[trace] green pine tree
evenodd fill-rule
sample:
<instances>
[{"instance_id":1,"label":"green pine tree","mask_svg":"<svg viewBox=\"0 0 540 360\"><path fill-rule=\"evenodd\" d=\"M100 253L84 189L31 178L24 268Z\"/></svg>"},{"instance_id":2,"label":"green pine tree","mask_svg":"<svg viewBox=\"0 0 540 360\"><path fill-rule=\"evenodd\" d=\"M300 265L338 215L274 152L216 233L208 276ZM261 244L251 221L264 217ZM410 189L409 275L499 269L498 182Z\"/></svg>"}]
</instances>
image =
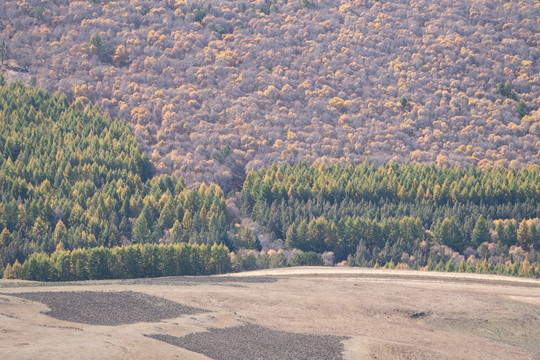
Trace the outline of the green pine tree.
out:
<instances>
[{"instance_id":1,"label":"green pine tree","mask_svg":"<svg viewBox=\"0 0 540 360\"><path fill-rule=\"evenodd\" d=\"M148 223L146 217L142 211L141 213L134 223L132 233L132 241L135 243L142 244L150 242L151 238L151 233L148 227Z\"/></svg>"},{"instance_id":2,"label":"green pine tree","mask_svg":"<svg viewBox=\"0 0 540 360\"><path fill-rule=\"evenodd\" d=\"M481 214L477 221L473 231L471 239L471 243L474 248L478 248L482 244L485 242L491 242L491 236L487 224L482 215Z\"/></svg>"},{"instance_id":3,"label":"green pine tree","mask_svg":"<svg viewBox=\"0 0 540 360\"><path fill-rule=\"evenodd\" d=\"M528 249L532 242L531 239L529 232L529 225L528 225L526 220L522 220L522 221L519 226L517 232L517 239L523 249Z\"/></svg>"}]
</instances>

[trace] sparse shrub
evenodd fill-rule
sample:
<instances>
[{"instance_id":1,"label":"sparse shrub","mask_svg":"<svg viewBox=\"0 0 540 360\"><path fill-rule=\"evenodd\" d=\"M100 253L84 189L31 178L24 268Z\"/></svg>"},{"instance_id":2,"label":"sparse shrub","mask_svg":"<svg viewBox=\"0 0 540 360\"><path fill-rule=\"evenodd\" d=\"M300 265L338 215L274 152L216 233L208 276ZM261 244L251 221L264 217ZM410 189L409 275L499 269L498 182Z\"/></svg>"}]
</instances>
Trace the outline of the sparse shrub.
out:
<instances>
[{"instance_id":1,"label":"sparse shrub","mask_svg":"<svg viewBox=\"0 0 540 360\"><path fill-rule=\"evenodd\" d=\"M399 101L403 108L404 108L408 105L408 101L407 96L406 98L403 94L403 96L401 96Z\"/></svg>"},{"instance_id":2,"label":"sparse shrub","mask_svg":"<svg viewBox=\"0 0 540 360\"><path fill-rule=\"evenodd\" d=\"M526 105L523 100L520 100L517 105L516 108L516 112L517 112L520 119L529 114L528 113L529 111L527 106Z\"/></svg>"},{"instance_id":3,"label":"sparse shrub","mask_svg":"<svg viewBox=\"0 0 540 360\"><path fill-rule=\"evenodd\" d=\"M37 22L41 22L39 21L43 20L43 16L45 9L45 8L41 5L34 9L33 15L34 19Z\"/></svg>"},{"instance_id":4,"label":"sparse shrub","mask_svg":"<svg viewBox=\"0 0 540 360\"><path fill-rule=\"evenodd\" d=\"M305 8L309 8L308 9L313 7L313 2L312 4L311 0L301 0L301 7Z\"/></svg>"},{"instance_id":5,"label":"sparse shrub","mask_svg":"<svg viewBox=\"0 0 540 360\"><path fill-rule=\"evenodd\" d=\"M196 7L192 9L194 16L194 21L197 22L201 23L202 21L206 16L209 12L211 10L212 6L213 5L209 4L205 7L200 7L198 4Z\"/></svg>"},{"instance_id":6,"label":"sparse shrub","mask_svg":"<svg viewBox=\"0 0 540 360\"><path fill-rule=\"evenodd\" d=\"M497 84L496 93L512 99L517 101L518 98L516 92L512 89L509 81L504 82L506 83L500 82Z\"/></svg>"}]
</instances>

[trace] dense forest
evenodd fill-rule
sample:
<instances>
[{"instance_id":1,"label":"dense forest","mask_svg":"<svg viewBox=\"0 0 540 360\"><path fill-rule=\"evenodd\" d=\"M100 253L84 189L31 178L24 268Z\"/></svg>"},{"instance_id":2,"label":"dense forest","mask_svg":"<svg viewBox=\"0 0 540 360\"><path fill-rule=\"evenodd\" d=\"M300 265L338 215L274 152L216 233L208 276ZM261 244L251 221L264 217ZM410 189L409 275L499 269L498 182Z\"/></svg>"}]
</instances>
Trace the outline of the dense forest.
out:
<instances>
[{"instance_id":1,"label":"dense forest","mask_svg":"<svg viewBox=\"0 0 540 360\"><path fill-rule=\"evenodd\" d=\"M302 160L361 164L365 160L381 163L387 161L487 167L502 166L519 168L540 162L540 83L538 1L468 0L356 0L344 2L336 0L219 0L208 2L177 0L43 0L4 0L0 2L0 22L1 66L6 76L66 94L69 99L96 103L105 114L127 119L158 172L185 177L187 184L205 181L219 184L226 194L241 187L245 175L253 169Z\"/></svg>"},{"instance_id":2,"label":"dense forest","mask_svg":"<svg viewBox=\"0 0 540 360\"><path fill-rule=\"evenodd\" d=\"M297 252L288 260L283 254L272 251L256 254L252 252L231 254L226 246L222 245L190 244L182 243L180 244L159 244L129 245L120 247L108 248L104 247L85 249L77 249L70 251L58 250L50 255L43 253L33 253L22 265L17 260L13 265L8 264L5 269L0 268L0 278L11 279L22 279L42 281L69 281L136 278L149 277L222 274L233 271L242 271L290 266L325 265L321 255L313 252Z\"/></svg>"},{"instance_id":3,"label":"dense forest","mask_svg":"<svg viewBox=\"0 0 540 360\"><path fill-rule=\"evenodd\" d=\"M336 262L347 260L351 263L373 266L377 264L398 263L417 268L442 261L446 264L451 258L457 265L471 257L490 260L493 264L515 260L523 261L527 255L535 264L539 259L534 247L540 247L540 167L533 166L518 170L503 168L480 169L476 167L463 168L456 166L448 168L414 164L400 165L394 163L381 165L365 163L361 166L317 165L309 166L305 164L275 166L248 174L239 199L244 215L251 217L272 234L274 239L283 239L285 247L321 253L329 251L333 253Z\"/></svg>"},{"instance_id":4,"label":"dense forest","mask_svg":"<svg viewBox=\"0 0 540 360\"><path fill-rule=\"evenodd\" d=\"M183 179L168 175L156 175L148 155L140 148L128 123L105 116L97 107L80 101L71 102L64 96L14 82L7 84L0 74L0 272L6 278L23 278L33 280L75 280L209 274L293 265L341 264L492 273L540 276L540 167L536 165L521 168L437 167L433 165L385 163L366 163L346 166L319 164L273 165L248 174L240 192L227 199L220 187L214 184L188 187ZM258 232L254 224L261 224L264 233Z\"/></svg>"},{"instance_id":5,"label":"dense forest","mask_svg":"<svg viewBox=\"0 0 540 360\"><path fill-rule=\"evenodd\" d=\"M335 0L218 0L209 2L179 0L5 0L0 2L0 277L52 281L208 274L294 265L345 265L540 276L540 82L539 5L535 0L506 1L355 0L345 3Z\"/></svg>"},{"instance_id":6,"label":"dense forest","mask_svg":"<svg viewBox=\"0 0 540 360\"><path fill-rule=\"evenodd\" d=\"M5 84L0 75L0 256L4 264L11 264L16 260L23 261L34 252L51 253L56 250L69 250L102 246L111 247L130 244L191 242L212 244L226 242L230 220L222 190L215 185L186 188L184 180L169 176L153 177L153 168L146 153L142 151L127 123L104 117L96 107L78 102L70 104L64 95L52 95L41 89L27 88L20 83Z\"/></svg>"}]
</instances>

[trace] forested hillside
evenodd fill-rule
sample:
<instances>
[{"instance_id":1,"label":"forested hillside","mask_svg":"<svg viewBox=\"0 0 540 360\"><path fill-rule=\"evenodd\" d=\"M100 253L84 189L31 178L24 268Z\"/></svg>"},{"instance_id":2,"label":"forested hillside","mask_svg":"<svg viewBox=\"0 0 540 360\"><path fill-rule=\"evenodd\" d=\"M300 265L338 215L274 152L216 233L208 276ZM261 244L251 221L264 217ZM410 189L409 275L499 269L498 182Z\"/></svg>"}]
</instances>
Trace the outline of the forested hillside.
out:
<instances>
[{"instance_id":1,"label":"forested hillside","mask_svg":"<svg viewBox=\"0 0 540 360\"><path fill-rule=\"evenodd\" d=\"M79 248L110 247L132 244L185 242L214 244L226 241L230 221L222 190L215 185L187 189L184 180L169 176L153 177L153 169L146 154L141 149L127 123L103 116L95 106L85 106L78 102L70 104L64 95L51 95L42 89L26 88L20 83L5 84L0 75L0 257L4 264L11 264L17 259L21 262L34 252L51 253L56 250L70 250Z\"/></svg>"},{"instance_id":2,"label":"forested hillside","mask_svg":"<svg viewBox=\"0 0 540 360\"><path fill-rule=\"evenodd\" d=\"M96 106L70 103L64 95L52 95L42 89L25 87L21 82L7 84L0 75L0 272L7 278L22 278L34 280L76 280L151 276L208 274L292 265L320 265L346 261L351 265L374 266L380 265L436 269L485 272L538 276L540 236L540 169L536 164L519 170L504 168L450 167L365 163L360 166L320 165L274 165L248 174L237 199L243 215L256 221L271 235L270 239L254 234L249 224L240 225L238 215L230 215L222 189L215 184L186 187L184 180L168 175L155 176L148 157L141 149L127 123L104 116Z\"/></svg>"},{"instance_id":3,"label":"forested hillside","mask_svg":"<svg viewBox=\"0 0 540 360\"><path fill-rule=\"evenodd\" d=\"M123 0L116 1L6 0L0 2L0 37L3 72L11 78L21 78L49 90L65 92L69 98L96 102L104 112L128 120L158 171L185 176L187 182L215 181L227 192L240 188L247 170L304 159L309 165L317 159L342 162L387 161L488 166L499 165L518 167L540 162L540 85L539 2L530 0L516 2L480 0L435 1L409 0L385 1L357 0L245 1Z\"/></svg>"},{"instance_id":4,"label":"forested hillside","mask_svg":"<svg viewBox=\"0 0 540 360\"><path fill-rule=\"evenodd\" d=\"M370 265L390 263L421 267L430 262L446 264L450 260L457 266L469 257L488 260L494 265L508 261L523 261L530 249L529 260L536 262L540 260L533 246L540 247L540 168L534 165L518 171L504 168L479 169L458 167L439 169L434 166L385 164L380 166L365 163L361 166L334 166L316 165L309 167L305 164L276 166L249 173L239 198L243 213L250 216L274 235L274 239L283 239L285 247L318 252L332 251L337 262L348 259L353 264Z\"/></svg>"}]
</instances>

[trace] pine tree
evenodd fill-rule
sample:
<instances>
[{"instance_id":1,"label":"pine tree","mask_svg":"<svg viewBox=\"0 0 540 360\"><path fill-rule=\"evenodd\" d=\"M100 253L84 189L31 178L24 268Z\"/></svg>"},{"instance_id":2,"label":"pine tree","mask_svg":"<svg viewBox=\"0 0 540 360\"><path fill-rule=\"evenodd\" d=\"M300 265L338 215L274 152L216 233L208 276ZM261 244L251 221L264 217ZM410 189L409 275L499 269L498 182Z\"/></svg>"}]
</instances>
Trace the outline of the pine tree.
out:
<instances>
[{"instance_id":1,"label":"pine tree","mask_svg":"<svg viewBox=\"0 0 540 360\"><path fill-rule=\"evenodd\" d=\"M170 239L171 243L187 242L188 238L185 236L181 223L177 220L176 220L170 232Z\"/></svg>"},{"instance_id":2,"label":"pine tree","mask_svg":"<svg viewBox=\"0 0 540 360\"><path fill-rule=\"evenodd\" d=\"M91 37L89 43L89 49L90 53L100 56L103 54L103 45L104 47L103 41L99 32L95 32Z\"/></svg>"},{"instance_id":3,"label":"pine tree","mask_svg":"<svg viewBox=\"0 0 540 360\"><path fill-rule=\"evenodd\" d=\"M534 244L539 242L540 240L540 232L539 230L533 222L531 222L529 230L530 243L534 245Z\"/></svg>"},{"instance_id":4,"label":"pine tree","mask_svg":"<svg viewBox=\"0 0 540 360\"><path fill-rule=\"evenodd\" d=\"M132 235L132 242L139 244L144 244L150 242L151 238L151 235L146 217L142 211L141 213L135 222L133 226Z\"/></svg>"},{"instance_id":5,"label":"pine tree","mask_svg":"<svg viewBox=\"0 0 540 360\"><path fill-rule=\"evenodd\" d=\"M14 232L17 228L19 224L18 217L18 206L14 199L10 201L4 201L3 217L5 225L10 232Z\"/></svg>"},{"instance_id":6,"label":"pine tree","mask_svg":"<svg viewBox=\"0 0 540 360\"><path fill-rule=\"evenodd\" d=\"M517 112L520 119L521 119L526 115L528 114L528 108L524 102L522 101L524 100L520 100L517 105L516 108L516 112Z\"/></svg>"},{"instance_id":7,"label":"pine tree","mask_svg":"<svg viewBox=\"0 0 540 360\"><path fill-rule=\"evenodd\" d=\"M3 278L6 279L21 279L22 272L22 268L17 259L12 266L9 264L5 267Z\"/></svg>"},{"instance_id":8,"label":"pine tree","mask_svg":"<svg viewBox=\"0 0 540 360\"><path fill-rule=\"evenodd\" d=\"M5 40L2 40L1 44L0 42L0 61L3 66L6 60L7 62L7 60L9 56L9 48L7 44L6 45Z\"/></svg>"},{"instance_id":9,"label":"pine tree","mask_svg":"<svg viewBox=\"0 0 540 360\"><path fill-rule=\"evenodd\" d=\"M505 230L505 245L510 246L515 245L517 242L517 232L514 221L510 221L507 226Z\"/></svg>"},{"instance_id":10,"label":"pine tree","mask_svg":"<svg viewBox=\"0 0 540 360\"><path fill-rule=\"evenodd\" d=\"M32 228L32 236L34 240L38 243L43 243L47 239L48 233L48 225L40 218L42 217L37 217Z\"/></svg>"},{"instance_id":11,"label":"pine tree","mask_svg":"<svg viewBox=\"0 0 540 360\"><path fill-rule=\"evenodd\" d=\"M56 246L62 243L62 244L67 242L68 235L67 230L62 220L59 220L56 225L53 235L53 241L55 246Z\"/></svg>"},{"instance_id":12,"label":"pine tree","mask_svg":"<svg viewBox=\"0 0 540 360\"><path fill-rule=\"evenodd\" d=\"M464 243L461 232L453 218L451 219L446 218L435 228L435 240L440 243L448 246L454 250L461 252L464 250Z\"/></svg>"},{"instance_id":13,"label":"pine tree","mask_svg":"<svg viewBox=\"0 0 540 360\"><path fill-rule=\"evenodd\" d=\"M158 221L159 225L164 229L170 229L174 224L175 219L174 214L175 210L173 204L171 200L170 200L168 201L167 201L162 210Z\"/></svg>"},{"instance_id":14,"label":"pine tree","mask_svg":"<svg viewBox=\"0 0 540 360\"><path fill-rule=\"evenodd\" d=\"M501 243L501 244L505 244L505 231L504 226L501 220L500 219L497 223L495 230L497 241Z\"/></svg>"},{"instance_id":15,"label":"pine tree","mask_svg":"<svg viewBox=\"0 0 540 360\"><path fill-rule=\"evenodd\" d=\"M250 228L246 226L244 226L241 231L239 235L239 242L238 246L243 247L247 249L252 249L260 251L261 249L261 245L259 241L254 235Z\"/></svg>"},{"instance_id":16,"label":"pine tree","mask_svg":"<svg viewBox=\"0 0 540 360\"><path fill-rule=\"evenodd\" d=\"M401 96L399 101L403 108L405 108L408 104L408 100L404 95L402 96Z\"/></svg>"},{"instance_id":17,"label":"pine tree","mask_svg":"<svg viewBox=\"0 0 540 360\"><path fill-rule=\"evenodd\" d=\"M528 225L526 220L522 220L522 221L519 226L517 232L517 239L523 249L528 249L531 243L531 241L529 231L529 225Z\"/></svg>"},{"instance_id":18,"label":"pine tree","mask_svg":"<svg viewBox=\"0 0 540 360\"><path fill-rule=\"evenodd\" d=\"M491 238L489 230L487 224L482 215L481 214L477 221L473 231L471 239L471 243L475 249L485 242L491 242Z\"/></svg>"},{"instance_id":19,"label":"pine tree","mask_svg":"<svg viewBox=\"0 0 540 360\"><path fill-rule=\"evenodd\" d=\"M9 230L6 228L4 228L0 234L0 250L2 250L2 248L7 247L10 245L13 240L13 237Z\"/></svg>"}]
</instances>

